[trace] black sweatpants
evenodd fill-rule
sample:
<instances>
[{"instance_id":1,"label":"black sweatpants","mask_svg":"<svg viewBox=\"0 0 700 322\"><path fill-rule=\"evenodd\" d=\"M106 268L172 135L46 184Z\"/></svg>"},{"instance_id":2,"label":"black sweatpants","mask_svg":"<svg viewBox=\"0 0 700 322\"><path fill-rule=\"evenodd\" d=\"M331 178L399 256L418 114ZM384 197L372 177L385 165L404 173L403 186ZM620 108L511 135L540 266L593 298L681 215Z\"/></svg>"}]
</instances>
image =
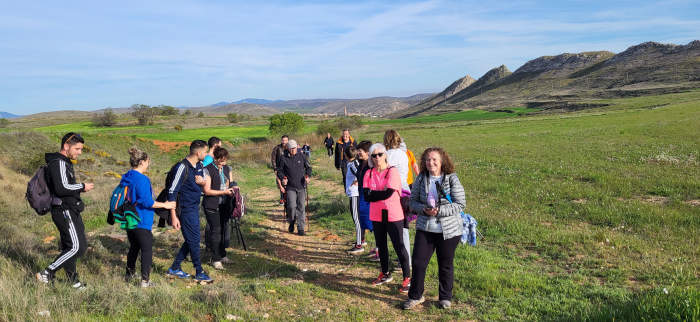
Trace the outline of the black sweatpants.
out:
<instances>
[{"instance_id":1,"label":"black sweatpants","mask_svg":"<svg viewBox=\"0 0 700 322\"><path fill-rule=\"evenodd\" d=\"M326 146L328 155L330 158L333 154L333 152L334 150L332 146L330 147Z\"/></svg>"},{"instance_id":2,"label":"black sweatpants","mask_svg":"<svg viewBox=\"0 0 700 322\"><path fill-rule=\"evenodd\" d=\"M51 211L52 219L58 230L60 235L60 248L61 252L58 256L47 268L52 274L62 268L64 269L69 280L72 282L78 281L78 275L76 271L76 262L77 258L82 257L87 249L87 244L84 226L80 213L67 209L63 209L59 207L54 207Z\"/></svg>"},{"instance_id":3,"label":"black sweatpants","mask_svg":"<svg viewBox=\"0 0 700 322\"><path fill-rule=\"evenodd\" d=\"M374 232L376 245L379 251L382 273L387 274L389 273L389 258L387 240L387 233L390 238L402 268L403 278L411 277L409 258L408 253L403 243L403 220L399 221L393 222L382 221L384 222L373 221Z\"/></svg>"},{"instance_id":4,"label":"black sweatpants","mask_svg":"<svg viewBox=\"0 0 700 322\"><path fill-rule=\"evenodd\" d=\"M206 244L212 253L212 261L219 261L226 256L226 239L225 235L228 230L230 216L223 215L219 209L210 209L204 208L204 210L207 222L207 229L205 233Z\"/></svg>"},{"instance_id":5,"label":"black sweatpants","mask_svg":"<svg viewBox=\"0 0 700 322\"><path fill-rule=\"evenodd\" d=\"M141 279L145 281L149 281L150 273L152 265L152 256L153 236L150 230L139 228L134 228L136 229L127 230L127 235L130 245L130 246L127 256L127 260L126 273L128 277L135 273L135 267L139 251L141 254Z\"/></svg>"},{"instance_id":6,"label":"black sweatpants","mask_svg":"<svg viewBox=\"0 0 700 322\"><path fill-rule=\"evenodd\" d=\"M439 300L451 300L454 280L454 258L456 249L460 241L460 236L456 236L444 241L442 233L434 233L416 230L413 252L413 273L408 298L417 300L420 299L424 291L424 283L427 266L434 251L437 254L439 285Z\"/></svg>"}]
</instances>

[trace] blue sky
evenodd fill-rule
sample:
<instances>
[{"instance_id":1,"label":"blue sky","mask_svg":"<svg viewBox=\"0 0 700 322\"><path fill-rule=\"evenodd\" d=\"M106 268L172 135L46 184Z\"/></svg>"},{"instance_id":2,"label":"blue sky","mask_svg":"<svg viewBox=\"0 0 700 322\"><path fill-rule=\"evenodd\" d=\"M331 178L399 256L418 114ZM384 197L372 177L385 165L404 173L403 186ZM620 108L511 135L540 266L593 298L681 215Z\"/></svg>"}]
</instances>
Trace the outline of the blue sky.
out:
<instances>
[{"instance_id":1,"label":"blue sky","mask_svg":"<svg viewBox=\"0 0 700 322\"><path fill-rule=\"evenodd\" d=\"M527 61L542 55L598 50L621 51L630 46L646 41L683 44L700 37L700 4L696 1L395 1L388 2L344 1L262 1L258 3L230 1L125 1L110 2L96 1L3 1L0 5L0 111L24 114L63 109L96 109L106 107L123 107L138 103L154 105L198 106L250 97L273 99L319 98L355 98L379 96L403 96L440 90L465 73L477 78L490 69L503 64L514 70Z\"/></svg>"}]
</instances>

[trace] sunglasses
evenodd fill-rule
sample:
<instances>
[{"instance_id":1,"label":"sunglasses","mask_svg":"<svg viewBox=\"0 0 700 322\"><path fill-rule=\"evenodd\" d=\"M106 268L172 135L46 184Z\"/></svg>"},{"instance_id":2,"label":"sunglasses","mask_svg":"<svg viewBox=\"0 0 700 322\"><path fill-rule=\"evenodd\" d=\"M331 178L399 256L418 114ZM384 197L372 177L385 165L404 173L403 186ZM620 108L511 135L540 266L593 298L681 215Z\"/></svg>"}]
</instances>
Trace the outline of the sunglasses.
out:
<instances>
[{"instance_id":1,"label":"sunglasses","mask_svg":"<svg viewBox=\"0 0 700 322\"><path fill-rule=\"evenodd\" d=\"M383 156L385 154L383 153L378 153L374 154L371 154L371 157L374 158L378 158Z\"/></svg>"},{"instance_id":2,"label":"sunglasses","mask_svg":"<svg viewBox=\"0 0 700 322\"><path fill-rule=\"evenodd\" d=\"M79 133L75 133L73 134L66 139L65 142L70 142L71 139L76 138L80 140L82 139L81 135Z\"/></svg>"}]
</instances>

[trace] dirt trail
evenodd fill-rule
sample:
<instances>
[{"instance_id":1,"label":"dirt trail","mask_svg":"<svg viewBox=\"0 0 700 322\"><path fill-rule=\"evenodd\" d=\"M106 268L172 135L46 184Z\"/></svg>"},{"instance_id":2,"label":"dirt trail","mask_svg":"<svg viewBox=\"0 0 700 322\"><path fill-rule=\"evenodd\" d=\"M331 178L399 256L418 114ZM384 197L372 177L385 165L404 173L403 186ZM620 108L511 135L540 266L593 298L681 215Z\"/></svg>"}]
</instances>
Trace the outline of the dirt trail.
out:
<instances>
[{"instance_id":1,"label":"dirt trail","mask_svg":"<svg viewBox=\"0 0 700 322\"><path fill-rule=\"evenodd\" d=\"M406 296L399 294L398 289L400 285L401 274L399 270L394 273L395 280L390 283L375 287L371 286L371 281L379 274L379 263L365 264L368 260L368 246L364 253L359 255L352 255L345 253L351 246L349 240L342 240L331 232L316 225L313 217L313 213L309 214L310 222L306 236L298 236L287 231L288 225L284 218L283 208L275 199L277 192L267 187L261 187L252 192L250 198L265 215L264 220L259 224L267 229L271 237L266 243L272 250L271 256L276 257L287 263L294 265L304 272L314 271L319 273L322 277L312 283L319 283L325 288L337 291L347 295L346 301L342 305L362 306L380 314L376 317L389 318L393 317L401 318L399 304L405 300ZM315 180L310 183L316 187L328 187L330 182ZM425 309L417 307L418 311Z\"/></svg>"}]
</instances>

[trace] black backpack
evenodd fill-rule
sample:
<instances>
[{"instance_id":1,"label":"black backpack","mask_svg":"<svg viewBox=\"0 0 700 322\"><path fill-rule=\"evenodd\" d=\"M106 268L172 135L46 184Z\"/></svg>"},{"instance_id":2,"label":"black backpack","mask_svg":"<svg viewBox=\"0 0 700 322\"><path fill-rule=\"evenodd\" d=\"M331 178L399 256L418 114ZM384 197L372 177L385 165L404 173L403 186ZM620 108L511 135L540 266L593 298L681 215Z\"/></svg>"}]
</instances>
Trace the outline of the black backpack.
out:
<instances>
[{"instance_id":1,"label":"black backpack","mask_svg":"<svg viewBox=\"0 0 700 322\"><path fill-rule=\"evenodd\" d=\"M47 177L47 171L48 165L42 165L36 172L28 183L25 197L31 207L35 210L38 215L42 216L50 212L53 201L53 196L48 186Z\"/></svg>"},{"instance_id":2,"label":"black backpack","mask_svg":"<svg viewBox=\"0 0 700 322\"><path fill-rule=\"evenodd\" d=\"M172 185L176 173L174 173L177 167L173 167L170 172L166 175L165 187L158 195L155 201L160 202L167 202L168 192L169 187ZM170 210L161 208L157 208L153 210L159 217L158 227L165 227L166 222L171 226ZM181 205L180 201L179 192L176 198L176 215L179 219L181 212ZM185 170L183 174L184 181L188 178L189 174L189 169L188 165L178 162L178 164L182 164L185 166Z\"/></svg>"}]
</instances>

